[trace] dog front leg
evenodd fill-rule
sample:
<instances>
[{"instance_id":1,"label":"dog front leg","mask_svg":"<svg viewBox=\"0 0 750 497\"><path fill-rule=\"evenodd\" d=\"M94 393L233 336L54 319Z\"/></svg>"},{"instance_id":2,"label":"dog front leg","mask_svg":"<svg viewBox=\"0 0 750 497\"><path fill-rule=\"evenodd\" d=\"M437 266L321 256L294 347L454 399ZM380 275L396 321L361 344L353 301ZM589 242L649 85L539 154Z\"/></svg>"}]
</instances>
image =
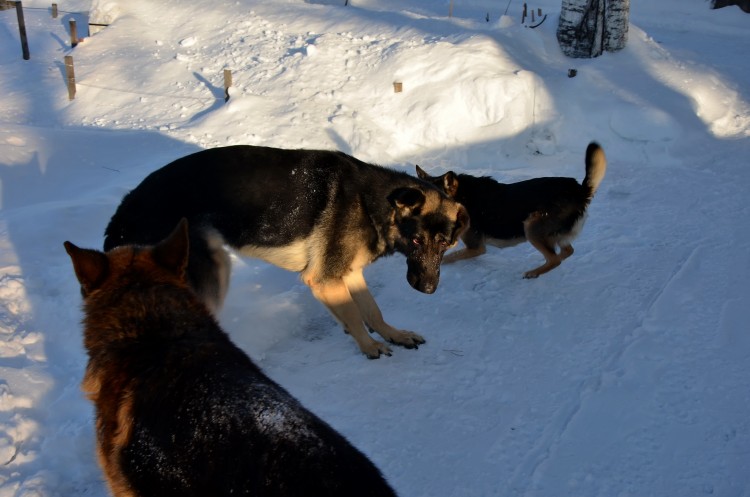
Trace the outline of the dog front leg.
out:
<instances>
[{"instance_id":1,"label":"dog front leg","mask_svg":"<svg viewBox=\"0 0 750 497\"><path fill-rule=\"evenodd\" d=\"M458 261L475 257L482 255L486 252L486 248L484 245L479 248L463 248L447 254L443 257L442 264L450 264Z\"/></svg>"},{"instance_id":2,"label":"dog front leg","mask_svg":"<svg viewBox=\"0 0 750 497\"><path fill-rule=\"evenodd\" d=\"M465 247L447 254L443 257L442 264L448 264L462 260L480 256L486 252L486 243L483 235L469 228L461 237Z\"/></svg>"},{"instance_id":3,"label":"dog front leg","mask_svg":"<svg viewBox=\"0 0 750 497\"><path fill-rule=\"evenodd\" d=\"M378 306L368 289L362 271L353 271L344 277L344 281L357 306L367 325L389 342L409 348L418 348L418 345L425 343L425 339L421 336L411 331L399 330L386 323Z\"/></svg>"},{"instance_id":4,"label":"dog front leg","mask_svg":"<svg viewBox=\"0 0 750 497\"><path fill-rule=\"evenodd\" d=\"M344 327L347 332L354 338L362 352L369 358L376 359L382 354L390 356L392 352L388 345L372 338L365 327L364 320L357 305L343 280L334 280L320 283L311 283L310 287L314 296L327 307L332 314Z\"/></svg>"}]
</instances>

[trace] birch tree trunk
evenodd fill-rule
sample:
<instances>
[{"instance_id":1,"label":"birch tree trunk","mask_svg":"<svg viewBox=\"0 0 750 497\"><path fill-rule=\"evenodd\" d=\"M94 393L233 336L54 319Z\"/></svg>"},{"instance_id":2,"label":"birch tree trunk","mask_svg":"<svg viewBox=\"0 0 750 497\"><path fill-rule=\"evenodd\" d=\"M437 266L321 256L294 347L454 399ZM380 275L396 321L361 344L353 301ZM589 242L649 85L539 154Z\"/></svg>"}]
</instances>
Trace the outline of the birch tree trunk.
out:
<instances>
[{"instance_id":1,"label":"birch tree trunk","mask_svg":"<svg viewBox=\"0 0 750 497\"><path fill-rule=\"evenodd\" d=\"M605 0L605 10L604 19L605 25L604 29L603 50L611 52L615 52L625 48L627 42L629 25L629 6L630 0Z\"/></svg>"},{"instance_id":2,"label":"birch tree trunk","mask_svg":"<svg viewBox=\"0 0 750 497\"><path fill-rule=\"evenodd\" d=\"M599 56L605 51L618 51L626 46L629 22L629 0L562 0L562 8L557 33L558 41L563 52L568 56L578 58L590 58Z\"/></svg>"}]
</instances>

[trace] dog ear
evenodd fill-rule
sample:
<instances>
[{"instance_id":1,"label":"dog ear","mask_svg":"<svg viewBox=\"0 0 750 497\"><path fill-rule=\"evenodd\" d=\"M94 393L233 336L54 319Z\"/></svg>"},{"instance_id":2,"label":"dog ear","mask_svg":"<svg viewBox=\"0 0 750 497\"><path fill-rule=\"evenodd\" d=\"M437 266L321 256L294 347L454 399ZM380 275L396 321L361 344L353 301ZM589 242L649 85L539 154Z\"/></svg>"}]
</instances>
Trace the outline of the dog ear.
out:
<instances>
[{"instance_id":1,"label":"dog ear","mask_svg":"<svg viewBox=\"0 0 750 497\"><path fill-rule=\"evenodd\" d=\"M81 286L81 292L84 298L98 288L105 280L109 272L109 264L107 256L100 251L88 249L81 249L69 241L65 241L64 246L72 261L76 276Z\"/></svg>"},{"instance_id":2,"label":"dog ear","mask_svg":"<svg viewBox=\"0 0 750 497\"><path fill-rule=\"evenodd\" d=\"M387 197L390 204L403 215L407 214L421 207L425 201L425 196L423 192L415 188L404 187L393 190Z\"/></svg>"},{"instance_id":3,"label":"dog ear","mask_svg":"<svg viewBox=\"0 0 750 497\"><path fill-rule=\"evenodd\" d=\"M177 226L169 236L154 246L152 253L154 260L160 265L166 269L177 275L180 279L184 279L188 260L189 248L188 223L186 219L182 218Z\"/></svg>"},{"instance_id":4,"label":"dog ear","mask_svg":"<svg viewBox=\"0 0 750 497\"><path fill-rule=\"evenodd\" d=\"M458 188L458 179L456 174L452 171L449 171L443 175L443 187L444 191L449 197L454 198L457 192Z\"/></svg>"},{"instance_id":5,"label":"dog ear","mask_svg":"<svg viewBox=\"0 0 750 497\"><path fill-rule=\"evenodd\" d=\"M430 180L431 178L426 171L425 171L417 165L415 165L417 177L423 180Z\"/></svg>"}]
</instances>

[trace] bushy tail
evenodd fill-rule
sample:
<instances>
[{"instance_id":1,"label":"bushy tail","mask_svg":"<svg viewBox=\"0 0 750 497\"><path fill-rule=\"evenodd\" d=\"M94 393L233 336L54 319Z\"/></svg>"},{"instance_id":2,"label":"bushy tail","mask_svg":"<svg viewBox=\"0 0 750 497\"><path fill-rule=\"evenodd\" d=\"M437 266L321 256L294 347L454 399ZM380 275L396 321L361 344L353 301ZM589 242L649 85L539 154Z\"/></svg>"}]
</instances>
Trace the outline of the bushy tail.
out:
<instances>
[{"instance_id":1,"label":"bushy tail","mask_svg":"<svg viewBox=\"0 0 750 497\"><path fill-rule=\"evenodd\" d=\"M591 142L587 147L585 160L586 170L586 175L584 179L583 185L589 189L588 200L592 199L600 184L605 175L607 164L606 156L603 149L596 142Z\"/></svg>"}]
</instances>

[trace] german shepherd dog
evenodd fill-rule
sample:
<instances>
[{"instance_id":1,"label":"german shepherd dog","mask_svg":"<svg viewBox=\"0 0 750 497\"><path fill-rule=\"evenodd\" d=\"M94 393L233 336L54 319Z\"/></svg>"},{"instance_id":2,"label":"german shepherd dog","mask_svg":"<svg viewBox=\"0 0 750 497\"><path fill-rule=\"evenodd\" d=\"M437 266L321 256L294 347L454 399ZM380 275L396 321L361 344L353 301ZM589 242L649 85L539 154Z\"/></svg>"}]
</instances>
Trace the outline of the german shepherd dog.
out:
<instances>
[{"instance_id":1,"label":"german shepherd dog","mask_svg":"<svg viewBox=\"0 0 750 497\"><path fill-rule=\"evenodd\" d=\"M435 178L416 165L417 177L433 183L467 208L470 218L470 226L461 237L465 247L444 256L444 264L484 254L486 250L486 243L502 248L528 241L545 257L545 264L524 273L524 278L535 278L553 269L575 252L570 242L580 233L586 218L586 210L605 174L607 162L603 149L596 143L592 142L587 147L585 159L586 174L582 185L572 178L560 177L544 177L508 184L500 183L489 177L476 177L466 174L457 174L451 171Z\"/></svg>"},{"instance_id":2,"label":"german shepherd dog","mask_svg":"<svg viewBox=\"0 0 750 497\"><path fill-rule=\"evenodd\" d=\"M464 208L433 185L403 173L362 162L339 151L291 150L240 145L204 150L176 160L151 174L125 196L105 231L104 251L125 244L154 244L166 236L182 217L189 219L191 251L187 271L191 286L213 312L219 311L228 287L230 263L225 244L247 256L259 258L282 268L301 273L301 279L352 336L368 358L391 354L391 348L369 336L367 326L389 342L414 349L425 340L416 333L396 329L386 323L364 280L363 268L380 257L399 252L407 257L407 280L414 289L430 294L438 287L441 260L446 249L456 244L469 219Z\"/></svg>"},{"instance_id":3,"label":"german shepherd dog","mask_svg":"<svg viewBox=\"0 0 750 497\"><path fill-rule=\"evenodd\" d=\"M383 497L396 495L370 460L342 436L262 372L243 351L234 345L186 280L190 237L185 220L169 236L155 246L122 246L105 253L64 243L81 286L84 310L84 342L89 358L82 386L95 406L98 458L112 493L117 497L175 497L236 496L299 497L317 495L334 497L371 496Z\"/></svg>"}]
</instances>

